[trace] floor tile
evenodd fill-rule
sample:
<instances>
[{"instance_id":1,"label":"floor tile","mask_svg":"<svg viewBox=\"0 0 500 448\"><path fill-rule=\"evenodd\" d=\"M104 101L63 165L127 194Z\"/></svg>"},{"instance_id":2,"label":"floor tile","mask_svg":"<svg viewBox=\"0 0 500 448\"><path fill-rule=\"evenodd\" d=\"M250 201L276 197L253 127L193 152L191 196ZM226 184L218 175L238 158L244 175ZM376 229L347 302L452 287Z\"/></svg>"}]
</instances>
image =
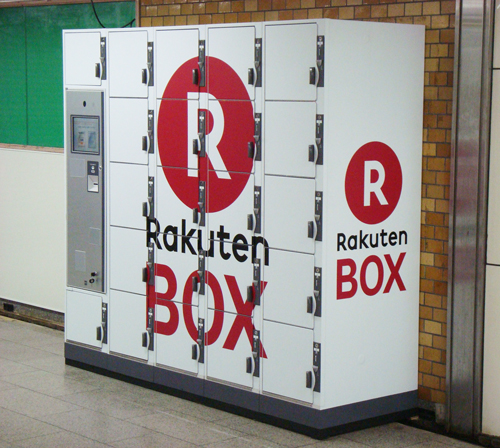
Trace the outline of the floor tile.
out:
<instances>
[{"instance_id":1,"label":"floor tile","mask_svg":"<svg viewBox=\"0 0 500 448\"><path fill-rule=\"evenodd\" d=\"M419 431L407 426L397 423L371 428L356 432L354 432L343 435L344 438L368 445L375 448L400 448L412 446L425 441L429 438L425 431Z\"/></svg>"},{"instance_id":2,"label":"floor tile","mask_svg":"<svg viewBox=\"0 0 500 448\"><path fill-rule=\"evenodd\" d=\"M71 394L96 389L93 386L69 379L68 379L63 376L40 370L37 371L14 375L8 376L2 376L1 380L18 386L54 397Z\"/></svg>"},{"instance_id":3,"label":"floor tile","mask_svg":"<svg viewBox=\"0 0 500 448\"><path fill-rule=\"evenodd\" d=\"M54 426L17 413L0 407L0 440L14 444L15 441L22 440L28 438L60 432L61 430Z\"/></svg>"},{"instance_id":4,"label":"floor tile","mask_svg":"<svg viewBox=\"0 0 500 448\"><path fill-rule=\"evenodd\" d=\"M16 442L16 445L21 448L105 448L109 448L109 445L100 443L94 440L86 438L70 432L61 432L53 434L31 438Z\"/></svg>"},{"instance_id":5,"label":"floor tile","mask_svg":"<svg viewBox=\"0 0 500 448\"><path fill-rule=\"evenodd\" d=\"M43 417L42 420L57 427L103 443L107 443L142 436L147 434L147 430L143 427L132 423L116 419L94 411L84 409L76 411L61 413Z\"/></svg>"},{"instance_id":6,"label":"floor tile","mask_svg":"<svg viewBox=\"0 0 500 448\"><path fill-rule=\"evenodd\" d=\"M115 418L124 420L145 415L150 415L152 410L118 396L114 393L100 390L85 392L61 397L62 400L72 403L83 408L89 409Z\"/></svg>"},{"instance_id":7,"label":"floor tile","mask_svg":"<svg viewBox=\"0 0 500 448\"><path fill-rule=\"evenodd\" d=\"M243 434L228 428L223 428L200 420L190 416L186 418L182 417L177 414L164 412L159 412L154 414L127 420L129 421L161 433L198 445L226 441L224 440L233 439Z\"/></svg>"},{"instance_id":8,"label":"floor tile","mask_svg":"<svg viewBox=\"0 0 500 448\"><path fill-rule=\"evenodd\" d=\"M34 367L25 365L18 362L12 361L2 358L2 351L0 348L0 378L3 376L16 374L28 372L36 370Z\"/></svg>"},{"instance_id":9,"label":"floor tile","mask_svg":"<svg viewBox=\"0 0 500 448\"><path fill-rule=\"evenodd\" d=\"M0 391L0 408L4 408L29 417L39 418L45 416L62 412L77 410L79 407L73 404L59 400L37 392L22 388L10 389L4 391Z\"/></svg>"},{"instance_id":10,"label":"floor tile","mask_svg":"<svg viewBox=\"0 0 500 448\"><path fill-rule=\"evenodd\" d=\"M195 448L199 446L191 443L162 434L151 432L152 433L145 436L110 443L110 445L116 448Z\"/></svg>"}]
</instances>

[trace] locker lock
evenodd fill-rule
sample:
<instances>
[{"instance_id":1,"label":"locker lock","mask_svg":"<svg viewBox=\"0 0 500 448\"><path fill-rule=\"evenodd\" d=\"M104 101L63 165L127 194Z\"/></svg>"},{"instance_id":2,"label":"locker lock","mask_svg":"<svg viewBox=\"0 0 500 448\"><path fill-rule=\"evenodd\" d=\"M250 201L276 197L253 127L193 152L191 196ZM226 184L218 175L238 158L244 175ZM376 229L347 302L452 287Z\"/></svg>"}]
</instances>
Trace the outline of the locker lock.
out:
<instances>
[{"instance_id":1,"label":"locker lock","mask_svg":"<svg viewBox=\"0 0 500 448\"><path fill-rule=\"evenodd\" d=\"M98 273L99 272L95 271L90 273L91 277L89 280L89 283L93 284L95 281L98 274Z\"/></svg>"}]
</instances>

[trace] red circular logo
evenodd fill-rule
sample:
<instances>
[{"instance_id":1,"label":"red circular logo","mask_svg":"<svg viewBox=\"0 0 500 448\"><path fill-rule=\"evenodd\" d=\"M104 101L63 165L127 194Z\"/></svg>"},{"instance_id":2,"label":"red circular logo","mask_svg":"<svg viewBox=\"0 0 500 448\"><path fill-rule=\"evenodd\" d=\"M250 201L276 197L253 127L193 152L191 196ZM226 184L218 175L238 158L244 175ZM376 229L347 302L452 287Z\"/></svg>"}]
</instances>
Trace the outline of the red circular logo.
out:
<instances>
[{"instance_id":1,"label":"red circular logo","mask_svg":"<svg viewBox=\"0 0 500 448\"><path fill-rule=\"evenodd\" d=\"M402 170L397 155L388 145L380 142L370 142L359 148L353 156L348 166L345 179L345 186L346 198L350 209L357 219L366 224L377 224L387 219L392 213L397 205L400 198L402 187Z\"/></svg>"},{"instance_id":2,"label":"red circular logo","mask_svg":"<svg viewBox=\"0 0 500 448\"><path fill-rule=\"evenodd\" d=\"M245 86L235 71L227 64L221 60L213 57L206 57L209 87L198 87L192 83L192 69L198 69L198 58L192 58L178 68L166 86L158 117L158 145L160 158L167 181L178 198L189 208L197 208L199 181L207 181L207 212L215 212L225 209L237 199L247 184L253 165L253 159L248 156L248 143L253 141L254 125L253 107ZM198 118L199 110L205 110L206 122L206 157L200 157L192 154L193 142L198 132ZM208 110L199 108L199 103L208 104ZM219 100L219 98L232 98L229 100ZM198 102L198 92L202 101Z\"/></svg>"}]
</instances>

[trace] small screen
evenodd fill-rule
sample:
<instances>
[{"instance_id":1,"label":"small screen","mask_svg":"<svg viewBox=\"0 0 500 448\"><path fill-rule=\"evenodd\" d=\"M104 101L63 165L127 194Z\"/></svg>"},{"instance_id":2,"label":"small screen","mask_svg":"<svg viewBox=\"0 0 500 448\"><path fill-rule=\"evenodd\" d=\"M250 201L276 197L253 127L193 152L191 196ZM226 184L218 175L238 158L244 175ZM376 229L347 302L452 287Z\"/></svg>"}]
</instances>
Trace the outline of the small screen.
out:
<instances>
[{"instance_id":1,"label":"small screen","mask_svg":"<svg viewBox=\"0 0 500 448\"><path fill-rule=\"evenodd\" d=\"M72 117L72 152L80 153L99 154L100 147L99 142L99 117Z\"/></svg>"}]
</instances>

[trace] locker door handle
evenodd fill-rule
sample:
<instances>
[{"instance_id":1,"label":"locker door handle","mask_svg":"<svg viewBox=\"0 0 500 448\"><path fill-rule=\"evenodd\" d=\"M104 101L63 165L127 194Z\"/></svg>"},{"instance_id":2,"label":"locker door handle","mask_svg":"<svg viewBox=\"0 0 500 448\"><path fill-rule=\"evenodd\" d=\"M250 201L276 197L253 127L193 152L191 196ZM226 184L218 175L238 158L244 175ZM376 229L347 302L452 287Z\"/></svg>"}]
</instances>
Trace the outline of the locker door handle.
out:
<instances>
[{"instance_id":1,"label":"locker door handle","mask_svg":"<svg viewBox=\"0 0 500 448\"><path fill-rule=\"evenodd\" d=\"M252 214L248 214L247 217L247 230L253 231L254 229L254 215Z\"/></svg>"},{"instance_id":2,"label":"locker door handle","mask_svg":"<svg viewBox=\"0 0 500 448\"><path fill-rule=\"evenodd\" d=\"M198 155L199 153L198 145L198 141L197 139L193 139L192 146L192 152L194 155Z\"/></svg>"},{"instance_id":3,"label":"locker door handle","mask_svg":"<svg viewBox=\"0 0 500 448\"><path fill-rule=\"evenodd\" d=\"M146 267L142 269L142 281L146 283L148 280L148 268Z\"/></svg>"},{"instance_id":4,"label":"locker door handle","mask_svg":"<svg viewBox=\"0 0 500 448\"><path fill-rule=\"evenodd\" d=\"M197 360L198 358L198 346L197 344L193 344L192 347L192 353L191 355L193 360Z\"/></svg>"},{"instance_id":5,"label":"locker door handle","mask_svg":"<svg viewBox=\"0 0 500 448\"><path fill-rule=\"evenodd\" d=\"M96 78L100 78L101 76L101 72L100 63L95 63L95 76Z\"/></svg>"},{"instance_id":6,"label":"locker door handle","mask_svg":"<svg viewBox=\"0 0 500 448\"><path fill-rule=\"evenodd\" d=\"M314 221L309 221L308 224L308 238L314 239L315 235L314 236L315 230L315 228Z\"/></svg>"},{"instance_id":7,"label":"locker door handle","mask_svg":"<svg viewBox=\"0 0 500 448\"><path fill-rule=\"evenodd\" d=\"M253 85L254 85L255 81L255 73L253 68L249 68L248 71L248 84Z\"/></svg>"},{"instance_id":8,"label":"locker door handle","mask_svg":"<svg viewBox=\"0 0 500 448\"><path fill-rule=\"evenodd\" d=\"M199 84L199 73L197 69L193 69L192 72L192 84L197 85Z\"/></svg>"},{"instance_id":9,"label":"locker door handle","mask_svg":"<svg viewBox=\"0 0 500 448\"><path fill-rule=\"evenodd\" d=\"M253 373L253 361L252 357L247 357L246 360L246 373L251 374Z\"/></svg>"},{"instance_id":10,"label":"locker door handle","mask_svg":"<svg viewBox=\"0 0 500 448\"><path fill-rule=\"evenodd\" d=\"M253 142L248 142L248 157L252 159L254 159L255 153L255 143Z\"/></svg>"},{"instance_id":11,"label":"locker door handle","mask_svg":"<svg viewBox=\"0 0 500 448\"><path fill-rule=\"evenodd\" d=\"M312 296L308 296L307 299L307 313L315 315L315 301L313 297Z\"/></svg>"},{"instance_id":12,"label":"locker door handle","mask_svg":"<svg viewBox=\"0 0 500 448\"><path fill-rule=\"evenodd\" d=\"M197 208L193 208L193 223L198 224L199 222L199 213Z\"/></svg>"},{"instance_id":13,"label":"locker door handle","mask_svg":"<svg viewBox=\"0 0 500 448\"><path fill-rule=\"evenodd\" d=\"M197 292L198 290L198 284L199 282L197 277L192 277L192 290L193 292Z\"/></svg>"},{"instance_id":14,"label":"locker door handle","mask_svg":"<svg viewBox=\"0 0 500 448\"><path fill-rule=\"evenodd\" d=\"M312 389L313 387L313 372L311 371L307 371L306 374L306 388Z\"/></svg>"},{"instance_id":15,"label":"locker door handle","mask_svg":"<svg viewBox=\"0 0 500 448\"><path fill-rule=\"evenodd\" d=\"M248 286L247 289L247 302L254 302L254 290L253 286Z\"/></svg>"},{"instance_id":16,"label":"locker door handle","mask_svg":"<svg viewBox=\"0 0 500 448\"><path fill-rule=\"evenodd\" d=\"M147 69L142 69L142 83L147 85L148 71Z\"/></svg>"},{"instance_id":17,"label":"locker door handle","mask_svg":"<svg viewBox=\"0 0 500 448\"><path fill-rule=\"evenodd\" d=\"M143 202L142 205L142 216L144 217L148 217L148 204L147 202Z\"/></svg>"},{"instance_id":18,"label":"locker door handle","mask_svg":"<svg viewBox=\"0 0 500 448\"><path fill-rule=\"evenodd\" d=\"M148 136L143 136L142 139L142 149L143 151L147 151L148 149Z\"/></svg>"},{"instance_id":19,"label":"locker door handle","mask_svg":"<svg viewBox=\"0 0 500 448\"><path fill-rule=\"evenodd\" d=\"M309 84L312 85L316 85L316 68L314 67L310 67L309 70Z\"/></svg>"},{"instance_id":20,"label":"locker door handle","mask_svg":"<svg viewBox=\"0 0 500 448\"><path fill-rule=\"evenodd\" d=\"M142 347L147 348L149 344L148 343L148 332L143 332L142 335Z\"/></svg>"},{"instance_id":21,"label":"locker door handle","mask_svg":"<svg viewBox=\"0 0 500 448\"><path fill-rule=\"evenodd\" d=\"M102 341L102 326L98 326L97 328L96 326L96 340L101 341Z\"/></svg>"},{"instance_id":22,"label":"locker door handle","mask_svg":"<svg viewBox=\"0 0 500 448\"><path fill-rule=\"evenodd\" d=\"M313 145L309 145L308 150L308 161L311 162L315 163L316 161L316 155L315 146Z\"/></svg>"}]
</instances>

